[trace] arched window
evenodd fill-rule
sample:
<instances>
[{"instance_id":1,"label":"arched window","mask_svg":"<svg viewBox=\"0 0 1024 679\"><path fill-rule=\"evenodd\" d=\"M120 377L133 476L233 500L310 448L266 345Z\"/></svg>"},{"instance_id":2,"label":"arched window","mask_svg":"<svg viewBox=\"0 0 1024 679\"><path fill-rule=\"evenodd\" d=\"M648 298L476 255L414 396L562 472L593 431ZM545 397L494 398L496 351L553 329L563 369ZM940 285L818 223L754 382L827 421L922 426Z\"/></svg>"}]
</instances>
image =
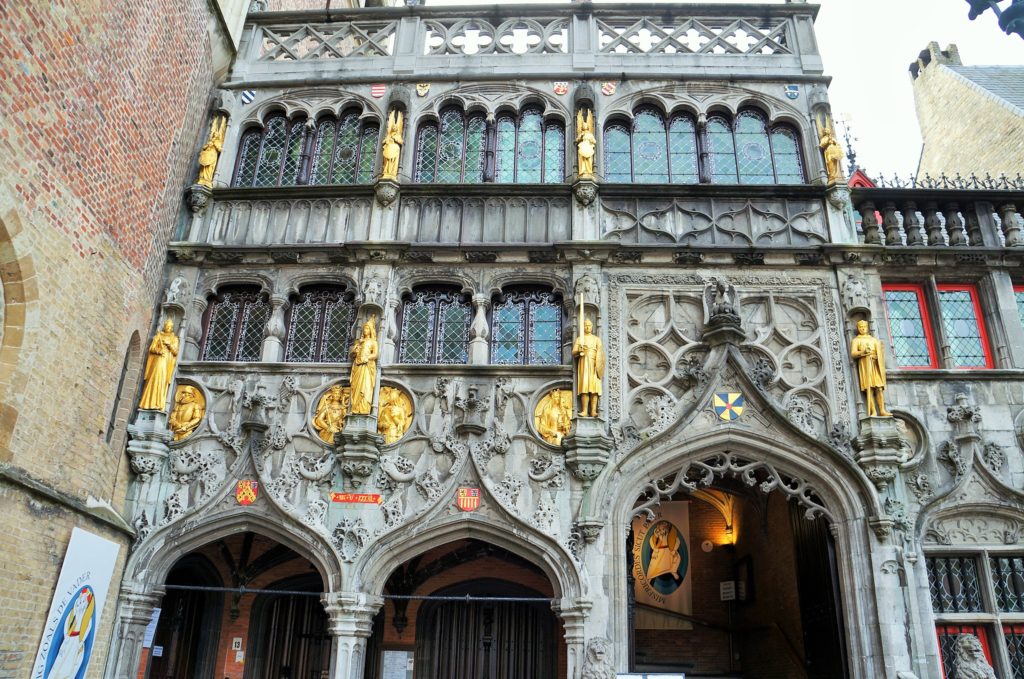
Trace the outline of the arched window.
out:
<instances>
[{"instance_id":1,"label":"arched window","mask_svg":"<svg viewBox=\"0 0 1024 679\"><path fill-rule=\"evenodd\" d=\"M764 116L752 109L739 112L734 125L721 115L709 118L707 130L708 155L711 166L710 176L714 183L767 184L784 184L801 183L805 181L797 133L787 125L778 125L769 130Z\"/></svg>"},{"instance_id":2,"label":"arched window","mask_svg":"<svg viewBox=\"0 0 1024 679\"><path fill-rule=\"evenodd\" d=\"M471 311L470 305L465 296L453 289L418 289L403 302L399 352L399 363L418 363L459 364L468 362L468 340Z\"/></svg>"},{"instance_id":3,"label":"arched window","mask_svg":"<svg viewBox=\"0 0 1024 679\"><path fill-rule=\"evenodd\" d=\"M347 361L351 338L351 329L354 317L353 296L340 287L317 287L303 290L294 301L290 309L288 326L289 330L285 358L289 362L317 362L334 363Z\"/></svg>"},{"instance_id":4,"label":"arched window","mask_svg":"<svg viewBox=\"0 0 1024 679\"><path fill-rule=\"evenodd\" d=\"M507 292L495 302L492 308L492 323L491 364L503 364L553 365L561 363L562 323L562 310L557 297L549 291L519 290Z\"/></svg>"},{"instance_id":5,"label":"arched window","mask_svg":"<svg viewBox=\"0 0 1024 679\"><path fill-rule=\"evenodd\" d=\"M737 167L735 145L730 121L722 116L715 116L708 119L706 137L708 158L710 165L710 170L709 174L713 183L737 183Z\"/></svg>"},{"instance_id":6,"label":"arched window","mask_svg":"<svg viewBox=\"0 0 1024 679\"><path fill-rule=\"evenodd\" d=\"M246 286L223 290L211 303L207 311L206 328L203 344L202 359L212 361L260 361L265 326L270 315L270 307L266 297L258 288Z\"/></svg>"},{"instance_id":7,"label":"arched window","mask_svg":"<svg viewBox=\"0 0 1024 679\"><path fill-rule=\"evenodd\" d=\"M431 122L421 125L417 137L414 181L426 183L477 183L483 181L484 172L486 125L483 115L475 114L466 118L459 109L451 108L442 111L439 124Z\"/></svg>"},{"instance_id":8,"label":"arched window","mask_svg":"<svg viewBox=\"0 0 1024 679\"><path fill-rule=\"evenodd\" d=\"M529 107L523 110L518 118L510 114L502 114L497 120L496 126L497 132L495 163L495 181L506 183L558 183L564 180L564 127L561 123L552 121L545 123L540 108Z\"/></svg>"},{"instance_id":9,"label":"arched window","mask_svg":"<svg viewBox=\"0 0 1024 679\"><path fill-rule=\"evenodd\" d=\"M736 117L734 133L740 184L770 184L775 181L768 133L764 117L753 111L743 111Z\"/></svg>"},{"instance_id":10,"label":"arched window","mask_svg":"<svg viewBox=\"0 0 1024 679\"><path fill-rule=\"evenodd\" d=\"M610 182L629 183L696 183L698 179L698 155L696 129L693 119L686 115L675 115L666 126L665 118L659 111L651 107L644 107L637 110L629 127L619 121L606 126L604 146L605 179Z\"/></svg>"},{"instance_id":11,"label":"arched window","mask_svg":"<svg viewBox=\"0 0 1024 679\"><path fill-rule=\"evenodd\" d=\"M799 149L798 135L791 127L784 125L778 125L773 128L771 136L772 157L775 170L777 183L784 184L797 184L804 183L805 179L801 155Z\"/></svg>"},{"instance_id":12,"label":"arched window","mask_svg":"<svg viewBox=\"0 0 1024 679\"><path fill-rule=\"evenodd\" d=\"M274 114L267 118L263 128L255 128L244 133L241 138L233 185L244 187L284 186L302 184L339 184L368 183L372 181L380 128L376 121L361 121L358 111L347 111L339 118L332 116L321 117L315 125L307 125L306 119L301 117L289 120L282 114Z\"/></svg>"}]
</instances>

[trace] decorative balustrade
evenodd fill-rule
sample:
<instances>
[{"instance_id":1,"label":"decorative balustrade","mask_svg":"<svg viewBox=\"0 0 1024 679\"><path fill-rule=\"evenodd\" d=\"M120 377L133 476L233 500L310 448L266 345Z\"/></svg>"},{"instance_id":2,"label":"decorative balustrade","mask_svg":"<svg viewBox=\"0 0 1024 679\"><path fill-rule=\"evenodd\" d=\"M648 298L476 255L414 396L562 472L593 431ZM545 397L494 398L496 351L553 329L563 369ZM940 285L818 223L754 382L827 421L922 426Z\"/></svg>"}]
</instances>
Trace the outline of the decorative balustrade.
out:
<instances>
[{"instance_id":1,"label":"decorative balustrade","mask_svg":"<svg viewBox=\"0 0 1024 679\"><path fill-rule=\"evenodd\" d=\"M1024 191L1019 188L974 190L946 188L901 188L882 187L852 189L851 201L862 217L861 234L865 244L916 247L925 246L952 247L1024 247L1024 222L1021 214L1024 209ZM929 180L933 187L953 184L949 179ZM970 185L971 181L958 178L959 185ZM1014 186L1011 180L1004 180L1008 186Z\"/></svg>"},{"instance_id":2,"label":"decorative balustrade","mask_svg":"<svg viewBox=\"0 0 1024 679\"><path fill-rule=\"evenodd\" d=\"M787 22L781 18L728 20L716 19L700 20L692 18L664 17L657 19L650 17L607 18L597 20L600 51L604 53L682 54L790 54Z\"/></svg>"}]
</instances>

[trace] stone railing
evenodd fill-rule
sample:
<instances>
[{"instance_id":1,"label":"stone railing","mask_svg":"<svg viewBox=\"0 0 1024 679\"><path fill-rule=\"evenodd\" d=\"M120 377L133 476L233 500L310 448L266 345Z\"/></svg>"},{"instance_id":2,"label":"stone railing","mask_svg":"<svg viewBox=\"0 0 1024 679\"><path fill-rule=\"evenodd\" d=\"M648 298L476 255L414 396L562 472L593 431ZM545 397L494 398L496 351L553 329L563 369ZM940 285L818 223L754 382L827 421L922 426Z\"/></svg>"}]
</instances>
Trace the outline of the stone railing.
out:
<instances>
[{"instance_id":1,"label":"stone railing","mask_svg":"<svg viewBox=\"0 0 1024 679\"><path fill-rule=\"evenodd\" d=\"M918 247L924 246L945 247L1024 247L1024 224L1021 213L1024 209L1024 190L1014 189L898 188L884 187L851 189L851 202L862 218L860 233L862 243L876 245Z\"/></svg>"},{"instance_id":2,"label":"stone railing","mask_svg":"<svg viewBox=\"0 0 1024 679\"><path fill-rule=\"evenodd\" d=\"M301 74L304 80L321 78L337 81L375 79L384 73L405 77L436 75L438 68L455 66L451 58L472 57L475 61L457 62L469 69L484 69L497 76L506 71L521 76L524 63L540 78L576 72L589 75L633 73L662 77L666 66L695 66L714 71L718 66L770 68L781 76L821 71L821 63L810 38L816 7L804 4L719 6L695 4L673 6L670 12L660 5L536 6L525 16L521 7L457 8L420 7L384 8L322 12L262 12L250 14L232 78L237 82L280 81ZM346 61L344 71L330 64ZM730 62L730 55L743 60Z\"/></svg>"}]
</instances>

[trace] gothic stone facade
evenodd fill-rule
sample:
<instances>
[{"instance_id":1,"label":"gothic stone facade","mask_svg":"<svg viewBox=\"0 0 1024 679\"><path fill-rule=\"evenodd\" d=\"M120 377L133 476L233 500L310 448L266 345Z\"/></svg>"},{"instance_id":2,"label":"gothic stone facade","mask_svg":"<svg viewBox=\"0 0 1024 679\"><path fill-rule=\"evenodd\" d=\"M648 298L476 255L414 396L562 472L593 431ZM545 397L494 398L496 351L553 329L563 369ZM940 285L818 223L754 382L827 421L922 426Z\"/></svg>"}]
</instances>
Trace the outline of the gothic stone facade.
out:
<instances>
[{"instance_id":1,"label":"gothic stone facade","mask_svg":"<svg viewBox=\"0 0 1024 679\"><path fill-rule=\"evenodd\" d=\"M184 554L239 530L252 530L287 545L313 562L323 581L336 677L361 677L372 623L390 573L409 558L467 536L499 546L537 565L549 578L566 645L565 677L581 677L591 639L611 639L607 663L624 673L631 657L626 536L634 514L674 494L733 478L801 505L809 520L825 521L835 545L837 584L849 678L940 677L940 658L928 571L946 557L1019 556L1024 470L1020 441L1024 404L1024 336L1014 291L1019 193L854 189L826 181L815 122L828 113L826 81L814 43L813 6L795 2L750 10L705 6L607 8L535 8L527 18L513 8L481 13L422 8L335 13L252 14L221 102L230 124L212 191L194 190L170 255L162 315L178 321L182 351L175 382L201 390L207 415L190 437L167 443L163 415L139 412L130 449L135 476L130 511L138 536L127 564L106 677L133 676L140 660L143 631L173 563ZM795 138L802 181L756 183L715 179L703 155L695 170L705 182L610 178L616 121L641 145L635 121L646 110L688 117L701 133L750 109ZM288 361L292 312L305 286L330 284L348 290L355 314L346 332L375 317L380 348L379 386L403 389L413 404L412 427L395 443L376 437L376 407L368 418L351 417L333 442L322 439L311 423L325 390L348 382L349 364ZM558 180L515 184L473 181L429 182L416 161L422 128L453 110L486 126L532 106L565 135ZM347 159L363 153L365 183L310 182L320 146L284 146L271 178L245 157L245 135L267 145L273 116L284 116L293 135L309 134L306 123L355 110L361 130L383 131L395 109L405 113L405 139L397 181L379 180L379 145L350 144ZM494 308L512 288L545 289L563 307L564 329L555 364L507 365L493 360ZM532 414L545 393L573 386L571 348L580 303L603 341L607 360L599 418L578 418L560 447L541 438ZM451 361L404 362L409 300L424 286L445 286L470 307L460 319L466 354ZM887 344L889 418L867 418L848 348L859 319ZM246 361L210 360L211 308L245 285L265 315L213 353L246 347ZM975 322L987 328L980 369L958 369L957 329L942 326L945 284L971 290ZM910 371L901 338L889 334L886 290L913 291L929 339L927 364ZM576 112L593 109L598 147L593 181L576 175ZM1013 618L994 607L966 616L987 630L993 663L1007 671L1011 640L997 625ZM745 414L730 421L715 414L712 398L722 392L745 396ZM330 501L331 491L380 493L382 504L359 510ZM454 498L459 487L481 488L480 509L460 512ZM260 495L248 506L235 499L238 480L258 480ZM497 172L486 149L478 149L484 173Z\"/></svg>"}]
</instances>

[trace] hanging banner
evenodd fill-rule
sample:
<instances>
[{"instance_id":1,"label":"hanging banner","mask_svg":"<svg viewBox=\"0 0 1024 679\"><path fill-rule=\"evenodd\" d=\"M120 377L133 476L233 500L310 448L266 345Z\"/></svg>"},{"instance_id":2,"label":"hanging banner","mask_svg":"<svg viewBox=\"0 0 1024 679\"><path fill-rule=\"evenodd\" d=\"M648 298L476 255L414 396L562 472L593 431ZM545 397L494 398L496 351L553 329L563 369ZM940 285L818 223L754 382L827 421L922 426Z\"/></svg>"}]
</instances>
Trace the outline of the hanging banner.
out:
<instances>
[{"instance_id":1,"label":"hanging banner","mask_svg":"<svg viewBox=\"0 0 1024 679\"><path fill-rule=\"evenodd\" d=\"M47 618L32 674L32 679L79 679L85 676L91 659L101 615L120 548L118 544L74 527Z\"/></svg>"},{"instance_id":2,"label":"hanging banner","mask_svg":"<svg viewBox=\"0 0 1024 679\"><path fill-rule=\"evenodd\" d=\"M686 615L692 615L692 578L690 574L690 534L687 502L663 502L655 511L654 518L638 517L633 521L633 575L635 582L635 600L637 604ZM692 623L668 616L659 616L656 611L647 611L638 607L636 622L637 629L691 629Z\"/></svg>"}]
</instances>

